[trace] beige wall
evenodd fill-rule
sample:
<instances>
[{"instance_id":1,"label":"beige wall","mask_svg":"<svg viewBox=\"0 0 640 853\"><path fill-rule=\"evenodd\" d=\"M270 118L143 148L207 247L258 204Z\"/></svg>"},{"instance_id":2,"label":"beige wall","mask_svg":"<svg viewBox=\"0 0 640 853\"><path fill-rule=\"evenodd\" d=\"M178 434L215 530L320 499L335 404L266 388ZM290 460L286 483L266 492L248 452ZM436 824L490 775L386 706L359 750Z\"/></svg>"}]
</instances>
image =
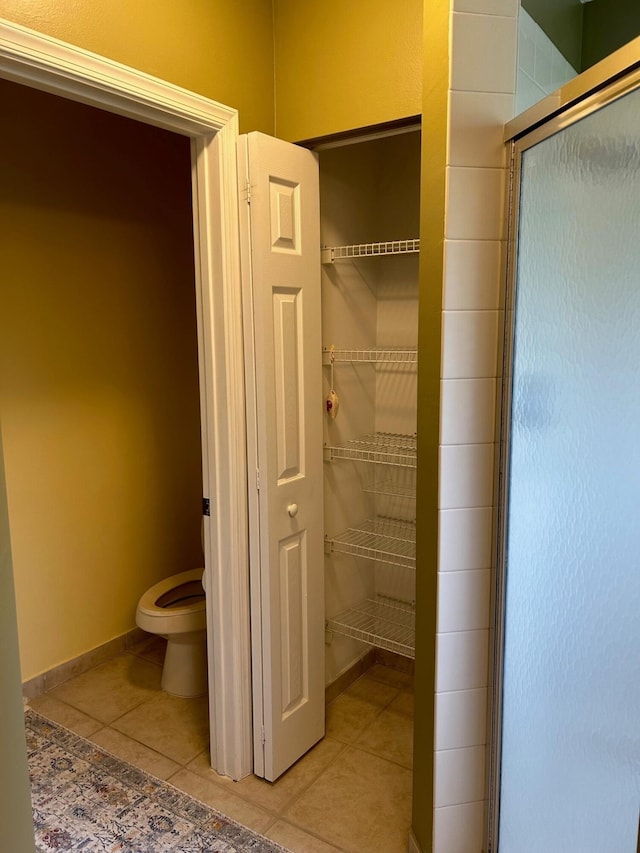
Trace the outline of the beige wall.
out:
<instances>
[{"instance_id":1,"label":"beige wall","mask_svg":"<svg viewBox=\"0 0 640 853\"><path fill-rule=\"evenodd\" d=\"M202 565L200 538L201 465L191 206L189 141L185 138L2 81L3 127L0 149L4 177L0 216L0 253L4 261L0 289L0 415L2 420L23 678L28 679L132 629L137 598L153 582L174 572Z\"/></svg>"},{"instance_id":2,"label":"beige wall","mask_svg":"<svg viewBox=\"0 0 640 853\"><path fill-rule=\"evenodd\" d=\"M239 110L241 131L258 130L268 133L274 132L273 51L272 0L162 0L134 2L130 0L0 0L0 16L14 22L146 72Z\"/></svg>"},{"instance_id":3,"label":"beige wall","mask_svg":"<svg viewBox=\"0 0 640 853\"><path fill-rule=\"evenodd\" d=\"M293 141L312 138L420 114L422 110L422 18L423 0L402 0L396 5L384 0L331 0L321 3L296 0L274 0L275 54L276 136Z\"/></svg>"}]
</instances>

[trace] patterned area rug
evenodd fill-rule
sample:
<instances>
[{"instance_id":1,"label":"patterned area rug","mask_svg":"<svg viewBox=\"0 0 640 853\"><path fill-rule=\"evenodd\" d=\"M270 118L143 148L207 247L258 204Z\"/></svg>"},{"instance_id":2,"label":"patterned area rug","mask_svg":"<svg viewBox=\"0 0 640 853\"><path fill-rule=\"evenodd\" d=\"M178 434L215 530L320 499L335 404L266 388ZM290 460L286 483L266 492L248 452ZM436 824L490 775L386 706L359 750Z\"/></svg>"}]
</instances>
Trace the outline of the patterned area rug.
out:
<instances>
[{"instance_id":1,"label":"patterned area rug","mask_svg":"<svg viewBox=\"0 0 640 853\"><path fill-rule=\"evenodd\" d=\"M105 851L115 853L288 853L284 848L244 827L168 784L151 776L111 755L66 729L45 719L31 709L26 709L25 718L36 846L37 851Z\"/></svg>"}]
</instances>

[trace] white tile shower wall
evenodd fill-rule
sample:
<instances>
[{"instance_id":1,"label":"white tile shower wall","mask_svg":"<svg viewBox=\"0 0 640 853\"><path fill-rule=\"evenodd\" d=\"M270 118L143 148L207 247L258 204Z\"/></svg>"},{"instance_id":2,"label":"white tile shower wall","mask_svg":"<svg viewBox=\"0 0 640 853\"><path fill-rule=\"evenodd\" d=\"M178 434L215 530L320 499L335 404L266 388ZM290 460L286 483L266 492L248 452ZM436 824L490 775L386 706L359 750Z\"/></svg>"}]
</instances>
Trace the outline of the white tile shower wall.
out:
<instances>
[{"instance_id":1,"label":"white tile shower wall","mask_svg":"<svg viewBox=\"0 0 640 853\"><path fill-rule=\"evenodd\" d=\"M493 506L440 510L439 515L439 572L453 572L487 568L492 567L492 540Z\"/></svg>"},{"instance_id":2,"label":"white tile shower wall","mask_svg":"<svg viewBox=\"0 0 640 853\"><path fill-rule=\"evenodd\" d=\"M502 264L503 245L500 241L456 240L446 240L445 245L445 274L446 286L443 296L443 307L445 311L466 311L494 310L500 306L500 272Z\"/></svg>"},{"instance_id":3,"label":"white tile shower wall","mask_svg":"<svg viewBox=\"0 0 640 853\"><path fill-rule=\"evenodd\" d=\"M446 383L453 380L495 377L498 346L497 336L499 317L499 311L461 311L443 311L442 346L442 378Z\"/></svg>"},{"instance_id":4,"label":"white tile shower wall","mask_svg":"<svg viewBox=\"0 0 640 853\"><path fill-rule=\"evenodd\" d=\"M435 808L481 801L484 794L485 746L477 746L465 748L442 750L437 751L435 763Z\"/></svg>"},{"instance_id":5,"label":"white tile shower wall","mask_svg":"<svg viewBox=\"0 0 640 853\"><path fill-rule=\"evenodd\" d=\"M492 527L494 514L493 467L495 444L494 402L497 391L498 336L502 318L501 287L505 240L504 199L506 153L502 140L503 125L513 117L516 74L518 0L453 0L447 177L448 186L445 255L440 441L440 523L438 577L438 634L437 638L434 853L481 853L484 833L490 579L492 567Z\"/></svg>"},{"instance_id":6,"label":"white tile shower wall","mask_svg":"<svg viewBox=\"0 0 640 853\"><path fill-rule=\"evenodd\" d=\"M486 715L487 693L486 688L473 689L439 693L437 697L437 711L436 746L438 750L444 750L483 745L486 737Z\"/></svg>"},{"instance_id":7,"label":"white tile shower wall","mask_svg":"<svg viewBox=\"0 0 640 853\"><path fill-rule=\"evenodd\" d=\"M523 8L518 19L518 51L516 101L515 113L519 114L573 78L578 73L557 48L541 28Z\"/></svg>"},{"instance_id":8,"label":"white tile shower wall","mask_svg":"<svg viewBox=\"0 0 640 853\"><path fill-rule=\"evenodd\" d=\"M496 380L492 378L460 378L462 379L442 380L441 385L441 432L447 435L450 444L487 443L494 441L495 427Z\"/></svg>"},{"instance_id":9,"label":"white tile shower wall","mask_svg":"<svg viewBox=\"0 0 640 853\"><path fill-rule=\"evenodd\" d=\"M480 630L489 628L490 569L480 570L439 573L438 579L439 591L438 632L443 633L451 632Z\"/></svg>"},{"instance_id":10,"label":"white tile shower wall","mask_svg":"<svg viewBox=\"0 0 640 853\"><path fill-rule=\"evenodd\" d=\"M472 848L469 845L470 839L481 839L484 833L484 803L480 801L445 807L439 807L435 809L434 829L434 836L440 839L446 839L446 844L441 844L436 850L448 853L464 853L470 849L480 850L479 844Z\"/></svg>"}]
</instances>

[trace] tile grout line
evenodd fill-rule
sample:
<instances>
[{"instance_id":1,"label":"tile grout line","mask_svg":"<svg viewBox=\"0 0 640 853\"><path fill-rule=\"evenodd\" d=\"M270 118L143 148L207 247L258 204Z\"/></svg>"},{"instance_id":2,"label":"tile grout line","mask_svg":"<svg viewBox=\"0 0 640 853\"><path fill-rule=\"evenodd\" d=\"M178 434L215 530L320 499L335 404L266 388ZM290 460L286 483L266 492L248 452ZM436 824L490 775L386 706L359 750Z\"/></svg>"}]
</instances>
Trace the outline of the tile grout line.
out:
<instances>
[{"instance_id":1,"label":"tile grout line","mask_svg":"<svg viewBox=\"0 0 640 853\"><path fill-rule=\"evenodd\" d=\"M333 758L321 769L319 773L289 799L281 808L278 815L284 819L287 812L320 778L338 759L346 750L348 745L340 741L341 747Z\"/></svg>"}]
</instances>

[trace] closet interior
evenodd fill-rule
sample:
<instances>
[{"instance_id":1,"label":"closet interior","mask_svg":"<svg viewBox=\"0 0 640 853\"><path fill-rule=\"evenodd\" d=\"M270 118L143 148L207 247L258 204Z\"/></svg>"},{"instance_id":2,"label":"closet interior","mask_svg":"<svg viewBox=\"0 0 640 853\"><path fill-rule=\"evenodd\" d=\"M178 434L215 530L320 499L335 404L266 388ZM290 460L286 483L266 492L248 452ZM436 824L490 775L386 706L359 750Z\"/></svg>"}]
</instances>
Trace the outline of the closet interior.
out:
<instances>
[{"instance_id":1,"label":"closet interior","mask_svg":"<svg viewBox=\"0 0 640 853\"><path fill-rule=\"evenodd\" d=\"M326 684L332 683L373 647L409 659L414 658L416 429L420 156L420 131L415 129L318 150L320 171L322 289L323 383L325 398L324 461Z\"/></svg>"}]
</instances>

